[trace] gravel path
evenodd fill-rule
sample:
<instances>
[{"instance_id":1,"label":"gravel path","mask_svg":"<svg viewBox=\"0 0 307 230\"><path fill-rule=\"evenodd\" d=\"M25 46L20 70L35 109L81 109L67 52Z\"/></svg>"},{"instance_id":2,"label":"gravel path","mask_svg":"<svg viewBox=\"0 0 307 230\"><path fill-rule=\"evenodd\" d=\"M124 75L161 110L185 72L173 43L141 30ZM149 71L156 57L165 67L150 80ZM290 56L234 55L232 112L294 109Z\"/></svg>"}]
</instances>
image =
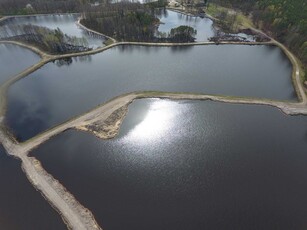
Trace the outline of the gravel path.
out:
<instances>
[{"instance_id":1,"label":"gravel path","mask_svg":"<svg viewBox=\"0 0 307 230\"><path fill-rule=\"evenodd\" d=\"M293 66L293 71L292 80L300 102L296 103L276 101L272 100L236 97L193 94L158 92L134 92L117 97L80 116L76 117L45 132L23 143L18 143L3 124L4 117L6 110L6 97L7 89L15 82L40 68L48 62L61 58L93 54L101 52L113 47L121 45L165 46L184 46L207 45L213 45L216 43L210 42L182 43L183 44L171 43L160 43L128 42L116 42L108 46L94 50L80 53L61 55L49 55L38 49L18 42L0 41L0 43L10 43L26 47L39 54L42 58L40 62L32 66L23 72L11 78L6 82L0 86L0 141L6 150L8 154L21 160L22 162L22 168L29 180L37 190L39 190L45 198L60 214L67 225L69 229L101 229L91 212L79 203L69 191L54 178L43 169L39 161L32 157L28 157L29 152L52 137L68 129L88 126L96 123L103 124L111 115L124 106L127 106L135 100L145 98L159 98L177 100L210 100L228 103L255 104L273 106L278 108L285 113L291 115L302 114L307 115L307 98L300 77L300 69L297 60L289 50L280 43L272 39L272 41L263 43L257 42L221 42L220 44L262 45L275 45L281 48L289 58ZM117 119L123 119L123 117L117 116L113 116ZM126 116L124 112L122 116Z\"/></svg>"}]
</instances>

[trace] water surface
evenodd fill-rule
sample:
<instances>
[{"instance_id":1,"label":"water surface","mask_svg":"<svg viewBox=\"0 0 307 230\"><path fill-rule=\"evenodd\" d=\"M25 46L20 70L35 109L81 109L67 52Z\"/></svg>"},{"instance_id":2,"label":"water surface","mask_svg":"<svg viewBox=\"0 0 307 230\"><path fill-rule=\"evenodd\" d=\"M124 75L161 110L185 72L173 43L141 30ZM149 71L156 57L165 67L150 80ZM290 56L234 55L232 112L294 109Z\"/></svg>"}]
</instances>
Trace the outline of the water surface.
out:
<instances>
[{"instance_id":1,"label":"water surface","mask_svg":"<svg viewBox=\"0 0 307 230\"><path fill-rule=\"evenodd\" d=\"M208 18L203 18L187 15L169 10L162 10L158 11L161 13L157 14L157 16L160 20L161 24L159 25L158 30L160 32L166 33L166 35L170 32L172 28L174 28L178 27L182 25L189 26L197 30L197 34L195 35L196 41L209 41L209 38L216 36L217 32L217 28L214 27L214 24L212 20ZM245 33L240 33L238 34L233 34L231 35L236 35L242 38L244 38L248 41L255 41L254 36L243 34Z\"/></svg>"},{"instance_id":2,"label":"water surface","mask_svg":"<svg viewBox=\"0 0 307 230\"><path fill-rule=\"evenodd\" d=\"M275 108L262 106L235 105L210 102L176 102L157 100L144 100L133 103L118 137L112 140L104 141L83 132L70 131L53 138L32 153L41 160L44 167L58 179L88 208L92 210L98 222L107 230L125 229L129 230L158 229L168 230L239 229L285 229L304 229L307 225L307 155L306 151L307 141L307 117L300 116L292 117L285 115Z\"/></svg>"},{"instance_id":3,"label":"water surface","mask_svg":"<svg viewBox=\"0 0 307 230\"><path fill-rule=\"evenodd\" d=\"M30 50L16 45L6 44L1 44L0 42L0 70L1 68L0 77L0 84L4 83L7 80L11 77L12 77L21 72L32 65L37 63L40 59L40 57L36 54Z\"/></svg>"},{"instance_id":4,"label":"water surface","mask_svg":"<svg viewBox=\"0 0 307 230\"><path fill-rule=\"evenodd\" d=\"M291 64L279 48L266 46L212 45L180 48L176 47L158 47L124 46L115 47L102 53L86 57L76 58L68 65L62 65L58 63L50 63L16 83L8 91L8 102L7 123L12 128L19 139L24 140L42 131L68 119L89 110L111 98L129 92L141 90L152 90L178 92L188 92L210 94L218 94L287 100L297 100L291 81Z\"/></svg>"},{"instance_id":5,"label":"water surface","mask_svg":"<svg viewBox=\"0 0 307 230\"><path fill-rule=\"evenodd\" d=\"M166 10L162 12L162 14L157 18L159 18L162 24L160 24L158 29L160 32L169 33L172 28L175 28L179 26L184 25L192 27L197 30L197 33L195 37L197 41L208 41L209 38L214 36L215 32L213 27L213 23L211 19L207 18L203 18L190 16L168 10Z\"/></svg>"},{"instance_id":6,"label":"water surface","mask_svg":"<svg viewBox=\"0 0 307 230\"><path fill-rule=\"evenodd\" d=\"M17 160L7 156L2 146L0 148L0 181L1 185L0 194L0 229L7 230L40 230L44 229L49 230L62 230L67 229L60 216L44 199L39 192L34 189L24 174L21 169L20 162Z\"/></svg>"},{"instance_id":7,"label":"water surface","mask_svg":"<svg viewBox=\"0 0 307 230\"><path fill-rule=\"evenodd\" d=\"M104 46L103 42L106 40L102 37L86 31L78 27L76 23L81 14L52 14L48 15L26 16L11 18L2 22L0 25L0 35L4 36L4 28L6 31L10 31L10 26L15 25L20 25L29 24L46 27L50 29L55 29L60 28L64 34L71 36L75 36L79 38L84 38L88 41L89 47L95 48Z\"/></svg>"}]
</instances>

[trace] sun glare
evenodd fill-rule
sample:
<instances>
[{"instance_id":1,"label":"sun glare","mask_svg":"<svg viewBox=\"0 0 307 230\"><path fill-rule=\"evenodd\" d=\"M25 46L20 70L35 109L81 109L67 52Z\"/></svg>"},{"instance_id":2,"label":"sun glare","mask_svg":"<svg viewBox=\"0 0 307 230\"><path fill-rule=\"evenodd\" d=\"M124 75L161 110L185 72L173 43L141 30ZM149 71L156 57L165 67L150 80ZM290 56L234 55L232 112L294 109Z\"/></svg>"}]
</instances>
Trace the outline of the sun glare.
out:
<instances>
[{"instance_id":1,"label":"sun glare","mask_svg":"<svg viewBox=\"0 0 307 230\"><path fill-rule=\"evenodd\" d=\"M132 137L138 140L146 140L158 138L162 137L170 128L173 124L172 121L175 115L175 112L173 107L174 105L175 104L168 101L164 101L160 100L162 101L155 101L150 107L146 116L144 120L140 123L129 133L130 137Z\"/></svg>"}]
</instances>

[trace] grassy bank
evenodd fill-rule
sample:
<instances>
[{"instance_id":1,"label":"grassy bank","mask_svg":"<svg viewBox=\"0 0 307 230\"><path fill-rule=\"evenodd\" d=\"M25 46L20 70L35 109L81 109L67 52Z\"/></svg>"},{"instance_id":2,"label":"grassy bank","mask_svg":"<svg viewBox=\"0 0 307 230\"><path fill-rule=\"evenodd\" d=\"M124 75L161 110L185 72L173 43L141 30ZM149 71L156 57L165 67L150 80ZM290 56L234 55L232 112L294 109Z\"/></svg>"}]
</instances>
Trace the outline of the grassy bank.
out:
<instances>
[{"instance_id":1,"label":"grassy bank","mask_svg":"<svg viewBox=\"0 0 307 230\"><path fill-rule=\"evenodd\" d=\"M211 16L219 20L221 20L220 23L232 23L231 27L238 29L242 29L247 28L254 27L254 25L251 19L247 16L242 13L243 12L232 10L234 9L224 7L213 3L209 3L207 8L205 8L205 12ZM229 25L230 24L226 25L229 26Z\"/></svg>"}]
</instances>

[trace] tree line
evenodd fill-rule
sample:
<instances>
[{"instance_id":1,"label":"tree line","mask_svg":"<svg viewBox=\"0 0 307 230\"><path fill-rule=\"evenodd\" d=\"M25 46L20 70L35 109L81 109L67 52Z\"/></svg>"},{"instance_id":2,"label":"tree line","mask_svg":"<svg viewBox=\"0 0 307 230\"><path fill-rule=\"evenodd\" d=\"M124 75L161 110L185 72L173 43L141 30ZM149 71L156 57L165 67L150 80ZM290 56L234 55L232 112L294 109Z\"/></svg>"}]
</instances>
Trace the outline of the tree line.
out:
<instances>
[{"instance_id":1,"label":"tree line","mask_svg":"<svg viewBox=\"0 0 307 230\"><path fill-rule=\"evenodd\" d=\"M251 13L254 24L276 39L284 44L299 57L306 69L307 67L307 0L212 0L210 1L224 6L238 8L247 14ZM305 78L307 79L306 73Z\"/></svg>"},{"instance_id":2,"label":"tree line","mask_svg":"<svg viewBox=\"0 0 307 230\"><path fill-rule=\"evenodd\" d=\"M154 29L158 21L155 17L151 9L139 3L120 2L120 3L107 4L101 5L97 7L90 7L84 8L84 17L81 22L86 26L97 31L105 34L109 36L114 37L119 40L141 41L147 41L151 40L154 36Z\"/></svg>"},{"instance_id":3,"label":"tree line","mask_svg":"<svg viewBox=\"0 0 307 230\"><path fill-rule=\"evenodd\" d=\"M83 9L83 18L80 22L89 28L107 35L121 41L135 41L158 42L192 42L195 40L194 36L198 32L191 27L185 26L181 26L174 28L167 34L158 32L159 20L156 16L157 12L156 6L165 6L165 0L159 0L158 2L154 3L143 4L130 2L122 2L110 4L103 4L97 7L87 7Z\"/></svg>"},{"instance_id":4,"label":"tree line","mask_svg":"<svg viewBox=\"0 0 307 230\"><path fill-rule=\"evenodd\" d=\"M8 27L2 27L0 33L0 40L10 40L23 42L27 44L33 45L49 53L53 54L57 54L72 53L86 51L90 50L87 40L84 38L80 38L73 36L69 36L65 34L58 28L54 30L44 27L29 24L27 25L15 25Z\"/></svg>"},{"instance_id":5,"label":"tree line","mask_svg":"<svg viewBox=\"0 0 307 230\"><path fill-rule=\"evenodd\" d=\"M44 13L59 13L78 12L81 8L82 4L82 0L0 0L0 14L5 15L25 14Z\"/></svg>"}]
</instances>

